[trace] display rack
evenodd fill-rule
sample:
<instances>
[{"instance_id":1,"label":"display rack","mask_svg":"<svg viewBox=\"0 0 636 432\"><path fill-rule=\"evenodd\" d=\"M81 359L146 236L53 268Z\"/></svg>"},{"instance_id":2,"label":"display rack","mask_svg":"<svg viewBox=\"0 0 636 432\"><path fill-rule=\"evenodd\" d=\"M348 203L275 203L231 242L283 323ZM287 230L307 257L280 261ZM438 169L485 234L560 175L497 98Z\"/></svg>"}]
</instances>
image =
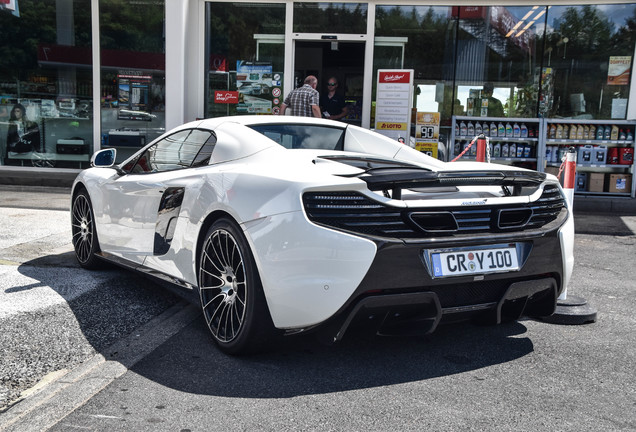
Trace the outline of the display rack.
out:
<instances>
[{"instance_id":1,"label":"display rack","mask_svg":"<svg viewBox=\"0 0 636 432\"><path fill-rule=\"evenodd\" d=\"M572 146L577 150L577 158L575 194L582 195L597 195L634 197L635 190L634 165L634 136L636 132L636 122L621 120L587 120L565 119L544 119L544 126L545 136L543 143L545 163L541 165L546 172L557 173L564 153Z\"/></svg>"},{"instance_id":2,"label":"display rack","mask_svg":"<svg viewBox=\"0 0 636 432\"><path fill-rule=\"evenodd\" d=\"M543 123L540 119L526 118L475 117L467 116L453 116L449 154L453 155L450 160L459 155L474 137L482 133L489 139L491 146L490 161L497 163L518 166L535 170L542 165L544 153L540 148L540 138L543 133ZM475 145L459 160L476 160L476 146Z\"/></svg>"}]
</instances>

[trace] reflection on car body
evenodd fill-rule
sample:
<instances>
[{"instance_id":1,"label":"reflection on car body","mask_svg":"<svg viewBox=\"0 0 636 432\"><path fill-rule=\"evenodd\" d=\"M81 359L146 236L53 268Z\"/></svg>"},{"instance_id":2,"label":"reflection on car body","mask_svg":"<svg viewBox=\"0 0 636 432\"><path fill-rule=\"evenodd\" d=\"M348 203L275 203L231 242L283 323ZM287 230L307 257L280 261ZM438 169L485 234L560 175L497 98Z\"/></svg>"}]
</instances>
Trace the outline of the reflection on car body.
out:
<instances>
[{"instance_id":1,"label":"reflection on car body","mask_svg":"<svg viewBox=\"0 0 636 432\"><path fill-rule=\"evenodd\" d=\"M91 269L108 260L151 275L199 304L216 345L226 352L235 354L262 349L273 335L316 331L337 341L354 325L385 335L432 332L442 321L468 319L497 323L525 316L543 316L553 313L557 297L567 285L573 267L573 219L556 177L509 166L470 162L444 163L371 131L338 122L297 117L237 116L191 122L166 133L120 164L113 165L115 149L103 150L93 158L95 167L82 171L74 183L72 213L73 242L79 263Z\"/></svg>"}]
</instances>

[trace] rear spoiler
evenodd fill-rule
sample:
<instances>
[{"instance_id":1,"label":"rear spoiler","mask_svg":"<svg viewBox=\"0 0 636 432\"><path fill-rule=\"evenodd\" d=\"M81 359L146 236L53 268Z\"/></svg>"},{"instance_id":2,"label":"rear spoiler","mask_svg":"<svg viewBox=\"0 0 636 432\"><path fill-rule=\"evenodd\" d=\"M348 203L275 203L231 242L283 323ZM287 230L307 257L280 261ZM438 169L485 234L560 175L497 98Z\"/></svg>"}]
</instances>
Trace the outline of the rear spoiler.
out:
<instances>
[{"instance_id":1,"label":"rear spoiler","mask_svg":"<svg viewBox=\"0 0 636 432\"><path fill-rule=\"evenodd\" d=\"M400 199L402 189L426 188L455 188L459 186L491 186L512 187L514 192L506 194L518 195L523 186L539 186L546 178L546 174L533 171L509 170L493 171L489 170L477 171L432 171L420 166L401 161L370 156L353 156L329 155L320 158L337 162L359 168L361 172L350 174L342 174L343 177L358 178L366 182L369 189L375 191L385 191L392 190L391 196L395 199Z\"/></svg>"}]
</instances>

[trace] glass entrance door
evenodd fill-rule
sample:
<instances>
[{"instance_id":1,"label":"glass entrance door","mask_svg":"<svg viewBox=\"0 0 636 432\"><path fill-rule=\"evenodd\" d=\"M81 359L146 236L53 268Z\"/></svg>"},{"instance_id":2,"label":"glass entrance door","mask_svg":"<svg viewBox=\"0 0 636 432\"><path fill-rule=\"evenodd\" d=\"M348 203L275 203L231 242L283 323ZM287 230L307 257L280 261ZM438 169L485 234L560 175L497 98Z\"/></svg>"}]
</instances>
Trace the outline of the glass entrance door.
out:
<instances>
[{"instance_id":1,"label":"glass entrance door","mask_svg":"<svg viewBox=\"0 0 636 432\"><path fill-rule=\"evenodd\" d=\"M334 40L296 40L294 46L293 84L294 88L301 86L306 76L313 75L317 77L319 83L317 88L321 97L321 109L325 112L327 102L325 98L329 93L335 87L334 97L344 100L347 115L341 120L353 124L360 125L362 117L365 43ZM329 82L338 84L336 86L327 86Z\"/></svg>"}]
</instances>

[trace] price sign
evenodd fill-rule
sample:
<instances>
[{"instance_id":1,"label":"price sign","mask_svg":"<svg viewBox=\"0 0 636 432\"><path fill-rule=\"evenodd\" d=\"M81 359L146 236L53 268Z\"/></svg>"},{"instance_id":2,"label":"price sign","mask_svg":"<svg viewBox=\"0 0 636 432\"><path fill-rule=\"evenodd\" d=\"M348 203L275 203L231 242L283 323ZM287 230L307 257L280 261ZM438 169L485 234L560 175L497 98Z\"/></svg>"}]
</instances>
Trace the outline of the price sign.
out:
<instances>
[{"instance_id":1,"label":"price sign","mask_svg":"<svg viewBox=\"0 0 636 432\"><path fill-rule=\"evenodd\" d=\"M436 112L418 112L416 118L416 149L429 155L436 158L438 157L438 146L439 132L440 114Z\"/></svg>"}]
</instances>

